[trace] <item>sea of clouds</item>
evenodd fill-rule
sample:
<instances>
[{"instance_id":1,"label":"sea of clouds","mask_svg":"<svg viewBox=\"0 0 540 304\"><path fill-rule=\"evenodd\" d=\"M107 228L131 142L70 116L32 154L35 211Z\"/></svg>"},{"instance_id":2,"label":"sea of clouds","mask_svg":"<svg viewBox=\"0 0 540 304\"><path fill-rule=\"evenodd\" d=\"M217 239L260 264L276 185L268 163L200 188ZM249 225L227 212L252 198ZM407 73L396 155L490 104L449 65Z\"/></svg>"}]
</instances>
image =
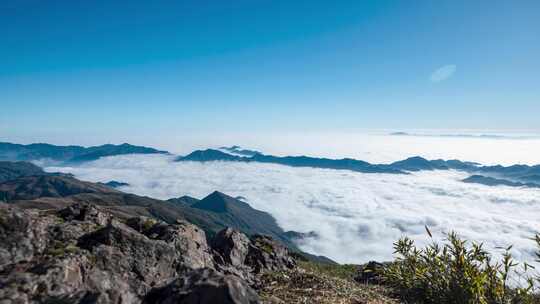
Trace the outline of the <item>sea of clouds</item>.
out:
<instances>
[{"instance_id":1,"label":"sea of clouds","mask_svg":"<svg viewBox=\"0 0 540 304\"><path fill-rule=\"evenodd\" d=\"M466 238L484 242L488 248L505 247L513 243L513 252L518 260L534 260L534 243L531 239L540 229L540 191L536 189L502 187L493 187L464 183L459 181L469 175L456 171L428 171L404 175L382 174L367 174L341 170L306 168L296 168L271 164L224 162L174 162L172 156L162 155L129 155L104 158L75 167L49 167L45 170L73 173L77 178L94 182L115 180L130 183L122 191L163 199L187 195L202 198L216 189L232 196L243 196L255 208L271 213L283 229L304 232L315 231L319 237L305 240L301 245L301 249L315 254L324 255L341 262L359 263L374 260L384 261L392 258L392 243L402 236L406 235L425 245L429 240L424 227L428 226L435 238L441 239L445 232L454 230Z\"/></svg>"}]
</instances>

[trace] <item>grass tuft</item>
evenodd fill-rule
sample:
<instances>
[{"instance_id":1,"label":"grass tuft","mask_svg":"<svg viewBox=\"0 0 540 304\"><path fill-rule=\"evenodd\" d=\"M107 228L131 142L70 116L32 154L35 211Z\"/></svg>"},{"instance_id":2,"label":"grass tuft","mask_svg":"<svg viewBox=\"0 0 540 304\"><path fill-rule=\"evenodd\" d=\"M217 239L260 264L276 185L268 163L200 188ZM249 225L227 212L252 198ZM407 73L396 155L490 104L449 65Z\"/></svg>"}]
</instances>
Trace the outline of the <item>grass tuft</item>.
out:
<instances>
[{"instance_id":1,"label":"grass tuft","mask_svg":"<svg viewBox=\"0 0 540 304\"><path fill-rule=\"evenodd\" d=\"M467 241L462 239L455 233L448 233L446 242L441 245L434 242L424 248L417 248L412 240L406 237L401 239L394 244L395 253L398 257L395 261L387 266L383 274L384 282L397 291L399 295L406 303L447 304L465 304L469 303L488 304L519 303L527 304L540 303L540 299L535 292L535 285L537 278L528 277L523 273L517 270L518 264L512 257L510 253L511 247L505 248L500 260L494 261L490 254L483 248L482 244ZM508 280L514 275L520 275L526 282L519 287L511 287ZM540 247L540 237L536 235L536 241ZM525 269L531 265L524 264Z\"/></svg>"}]
</instances>

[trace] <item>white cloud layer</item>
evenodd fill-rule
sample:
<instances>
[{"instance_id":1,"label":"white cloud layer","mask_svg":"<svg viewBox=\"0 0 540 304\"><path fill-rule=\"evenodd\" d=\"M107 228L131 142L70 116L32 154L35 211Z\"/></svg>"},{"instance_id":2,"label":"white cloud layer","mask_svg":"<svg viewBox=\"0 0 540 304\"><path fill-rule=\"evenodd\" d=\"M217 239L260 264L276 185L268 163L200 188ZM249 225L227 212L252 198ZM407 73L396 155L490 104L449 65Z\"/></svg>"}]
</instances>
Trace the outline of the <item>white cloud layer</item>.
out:
<instances>
[{"instance_id":1,"label":"white cloud layer","mask_svg":"<svg viewBox=\"0 0 540 304\"><path fill-rule=\"evenodd\" d=\"M404 234L424 243L428 240L423 225L429 226L434 235L441 238L443 231L454 230L467 238L482 241L491 248L513 244L517 259L533 261L534 244L530 239L540 228L540 192L536 189L525 189L505 187L490 187L459 182L466 174L454 171L421 172L410 175L366 174L344 171L307 168L295 168L277 165L222 162L197 163L193 162L173 162L171 157L159 155L135 155L104 158L78 167L50 167L46 170L69 172L84 180L97 181L117 180L131 184L120 190L162 199L187 195L201 198L213 191L218 190L233 196L243 196L255 208L266 211L273 215L284 229L303 232L316 231L321 238L308 240L302 247L306 251L327 256L341 262L364 262L370 260L389 260L392 256L392 243Z\"/></svg>"},{"instance_id":2,"label":"white cloud layer","mask_svg":"<svg viewBox=\"0 0 540 304\"><path fill-rule=\"evenodd\" d=\"M431 82L435 83L443 81L449 78L455 73L457 69L457 65L446 65L439 68L432 73L430 77Z\"/></svg>"}]
</instances>

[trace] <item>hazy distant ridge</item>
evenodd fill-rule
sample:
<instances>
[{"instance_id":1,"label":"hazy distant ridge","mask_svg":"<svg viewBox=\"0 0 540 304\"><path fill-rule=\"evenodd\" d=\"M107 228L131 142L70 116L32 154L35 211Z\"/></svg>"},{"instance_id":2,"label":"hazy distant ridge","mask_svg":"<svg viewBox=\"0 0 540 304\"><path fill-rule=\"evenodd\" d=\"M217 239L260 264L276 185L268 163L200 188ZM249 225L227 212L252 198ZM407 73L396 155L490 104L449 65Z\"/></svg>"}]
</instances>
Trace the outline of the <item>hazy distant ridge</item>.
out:
<instances>
[{"instance_id":1,"label":"hazy distant ridge","mask_svg":"<svg viewBox=\"0 0 540 304\"><path fill-rule=\"evenodd\" d=\"M410 172L432 170L447 170L451 169L463 171L471 173L481 173L491 178L495 178L504 181L498 184L503 185L519 187L535 187L540 185L540 165L533 166L523 165L514 165L505 167L500 165L492 166L483 166L477 163L457 160L430 160L417 156L411 157L404 160L394 162L390 164L372 164L368 162L349 158L339 159L320 158L305 156L287 156L281 157L256 153L251 156L241 156L224 152L222 150L210 149L204 150L197 150L185 156L178 157L175 161L198 161L196 162L219 161L250 162L278 164L295 167L307 167L329 169L348 170L358 172L369 173L407 174ZM471 179L467 182L472 182L479 181L478 179Z\"/></svg>"},{"instance_id":2,"label":"hazy distant ridge","mask_svg":"<svg viewBox=\"0 0 540 304\"><path fill-rule=\"evenodd\" d=\"M407 174L413 172L431 170L446 170L453 169L500 180L499 185L519 187L536 187L540 185L540 165L484 166L477 163L458 160L445 160L441 159L429 160L419 156L415 156L388 164L373 164L365 161L350 158L336 159L302 156L279 156L267 155L255 150L244 149L239 146L233 146L216 149L196 150L185 156L178 156L174 161L194 161L198 162L219 161L266 163L277 164L295 167L305 167L340 170L347 170L357 172L368 173ZM59 146L43 143L25 145L0 142L0 160L15 161L33 161L45 159L66 163L77 163L96 160L101 157L132 154L170 154L166 151L163 151L148 147L131 145L126 143L119 145L108 144L99 146L88 147L76 146ZM469 182L486 183L477 178L466 180Z\"/></svg>"}]
</instances>

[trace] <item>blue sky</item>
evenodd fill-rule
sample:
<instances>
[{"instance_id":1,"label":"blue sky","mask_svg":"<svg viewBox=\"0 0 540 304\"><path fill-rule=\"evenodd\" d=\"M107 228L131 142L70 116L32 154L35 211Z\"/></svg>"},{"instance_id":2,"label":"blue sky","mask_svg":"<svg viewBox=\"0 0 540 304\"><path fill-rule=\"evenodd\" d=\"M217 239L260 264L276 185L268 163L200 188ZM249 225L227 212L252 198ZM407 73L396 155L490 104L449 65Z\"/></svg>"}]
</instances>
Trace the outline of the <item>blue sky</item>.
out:
<instances>
[{"instance_id":1,"label":"blue sky","mask_svg":"<svg viewBox=\"0 0 540 304\"><path fill-rule=\"evenodd\" d=\"M0 138L24 142L33 141L68 142L86 144L100 141L117 142L166 134L230 133L245 132L347 132L366 129L424 129L540 130L540 1L263 1L43 1L20 0L0 2Z\"/></svg>"}]
</instances>

